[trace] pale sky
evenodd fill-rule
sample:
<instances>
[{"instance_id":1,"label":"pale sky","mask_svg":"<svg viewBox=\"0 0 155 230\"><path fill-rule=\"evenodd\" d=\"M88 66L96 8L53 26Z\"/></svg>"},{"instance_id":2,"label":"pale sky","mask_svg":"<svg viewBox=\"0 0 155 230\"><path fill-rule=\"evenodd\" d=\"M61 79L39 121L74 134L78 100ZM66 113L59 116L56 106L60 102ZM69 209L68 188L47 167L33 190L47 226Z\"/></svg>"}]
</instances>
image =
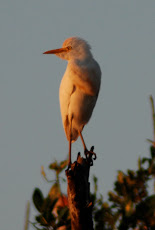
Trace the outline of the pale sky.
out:
<instances>
[{"instance_id":1,"label":"pale sky","mask_svg":"<svg viewBox=\"0 0 155 230\"><path fill-rule=\"evenodd\" d=\"M23 229L26 202L31 199L34 188L39 186L46 196L50 187L43 179L40 173L40 166L44 166L49 178L54 180L54 174L48 170L48 165L54 160L64 160L68 152L68 146L61 121L58 93L60 82L68 62L59 59L52 55L41 55L44 51L60 47L65 39L72 36L78 36L87 40L91 45L93 55L100 65L102 72L102 84L97 104L90 122L85 128L83 133L88 147L94 145L98 157L91 169L90 179L94 173L99 179L99 193L103 194L106 200L108 191L113 188L113 183L116 178L117 170L136 169L138 156L149 156L149 145L145 139L153 137L149 95L152 94L155 100L155 0L100 0L96 1L88 0L83 1L59 0L55 1L49 0L1 0L0 15L0 67L0 152L1 156L0 167L0 229L5 230L12 230ZM81 141L77 141L73 146L73 158L75 161L77 152L83 152ZM31 202L31 221L33 220L34 210ZM62 189L66 194L66 188L64 184Z\"/></svg>"}]
</instances>

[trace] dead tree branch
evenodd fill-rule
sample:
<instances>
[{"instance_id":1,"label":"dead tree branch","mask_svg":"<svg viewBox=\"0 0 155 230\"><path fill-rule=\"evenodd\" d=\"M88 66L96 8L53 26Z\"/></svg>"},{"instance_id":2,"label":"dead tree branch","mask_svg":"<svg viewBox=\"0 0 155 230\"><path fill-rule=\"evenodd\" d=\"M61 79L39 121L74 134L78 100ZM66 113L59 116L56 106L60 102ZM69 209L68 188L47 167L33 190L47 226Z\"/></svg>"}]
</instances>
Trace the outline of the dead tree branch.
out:
<instances>
[{"instance_id":1,"label":"dead tree branch","mask_svg":"<svg viewBox=\"0 0 155 230\"><path fill-rule=\"evenodd\" d=\"M78 156L77 161L72 164L70 170L66 170L66 174L68 183L68 196L69 206L71 218L71 224L72 230L93 230L92 209L92 203L90 200L90 191L89 174L90 164L92 161L92 156L90 156L90 159L85 159L80 156L80 154L78 154Z\"/></svg>"}]
</instances>

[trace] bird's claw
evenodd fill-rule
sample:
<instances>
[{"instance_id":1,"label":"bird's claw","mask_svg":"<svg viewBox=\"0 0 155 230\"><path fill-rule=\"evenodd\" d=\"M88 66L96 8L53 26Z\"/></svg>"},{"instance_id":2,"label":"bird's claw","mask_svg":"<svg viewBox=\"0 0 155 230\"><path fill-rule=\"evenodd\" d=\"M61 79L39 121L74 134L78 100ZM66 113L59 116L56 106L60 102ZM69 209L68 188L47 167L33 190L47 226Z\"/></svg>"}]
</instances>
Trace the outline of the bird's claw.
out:
<instances>
[{"instance_id":1,"label":"bird's claw","mask_svg":"<svg viewBox=\"0 0 155 230\"><path fill-rule=\"evenodd\" d=\"M84 152L87 160L90 162L90 166L94 165L93 164L93 160L96 160L97 157L95 152L92 151L94 151L94 147L93 145L90 149L90 151L86 148Z\"/></svg>"}]
</instances>

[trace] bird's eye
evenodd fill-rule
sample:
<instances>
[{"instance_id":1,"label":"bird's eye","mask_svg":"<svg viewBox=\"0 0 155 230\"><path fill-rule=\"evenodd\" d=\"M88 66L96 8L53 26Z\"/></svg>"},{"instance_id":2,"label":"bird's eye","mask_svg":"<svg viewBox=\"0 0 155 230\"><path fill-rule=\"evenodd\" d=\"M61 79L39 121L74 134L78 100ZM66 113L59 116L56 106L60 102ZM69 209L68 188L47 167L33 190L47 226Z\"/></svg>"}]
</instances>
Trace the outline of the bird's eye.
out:
<instances>
[{"instance_id":1,"label":"bird's eye","mask_svg":"<svg viewBox=\"0 0 155 230\"><path fill-rule=\"evenodd\" d=\"M69 52L72 48L72 46L69 46L67 48Z\"/></svg>"}]
</instances>

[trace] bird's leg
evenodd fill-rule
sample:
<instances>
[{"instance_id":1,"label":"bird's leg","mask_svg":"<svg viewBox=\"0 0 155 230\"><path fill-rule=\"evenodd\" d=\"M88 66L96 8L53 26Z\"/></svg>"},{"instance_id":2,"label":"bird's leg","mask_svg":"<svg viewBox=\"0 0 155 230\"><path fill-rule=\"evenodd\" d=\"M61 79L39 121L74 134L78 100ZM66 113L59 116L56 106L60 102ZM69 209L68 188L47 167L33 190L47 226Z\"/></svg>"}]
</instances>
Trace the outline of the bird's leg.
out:
<instances>
[{"instance_id":1,"label":"bird's leg","mask_svg":"<svg viewBox=\"0 0 155 230\"><path fill-rule=\"evenodd\" d=\"M80 137L84 148L84 153L87 149L87 148L84 141L83 137L81 132L79 132Z\"/></svg>"},{"instance_id":2,"label":"bird's leg","mask_svg":"<svg viewBox=\"0 0 155 230\"><path fill-rule=\"evenodd\" d=\"M72 138L71 132L72 126L72 119L71 117L70 128L69 133L70 131L69 140L69 154L68 167L67 169L69 170L70 167L71 169L71 162L72 164L71 159L71 152Z\"/></svg>"},{"instance_id":3,"label":"bird's leg","mask_svg":"<svg viewBox=\"0 0 155 230\"><path fill-rule=\"evenodd\" d=\"M96 157L96 153L93 152L94 148L94 146L91 147L90 152L87 148L81 132L79 132L80 137L84 148L84 153L86 157L86 159L90 159L90 165L94 164L93 163L92 158L93 155L95 157L93 158L94 160L98 157Z\"/></svg>"},{"instance_id":4,"label":"bird's leg","mask_svg":"<svg viewBox=\"0 0 155 230\"><path fill-rule=\"evenodd\" d=\"M69 155L68 166L68 170L71 166L71 143L72 145L71 141L71 137L70 135L69 144Z\"/></svg>"}]
</instances>

